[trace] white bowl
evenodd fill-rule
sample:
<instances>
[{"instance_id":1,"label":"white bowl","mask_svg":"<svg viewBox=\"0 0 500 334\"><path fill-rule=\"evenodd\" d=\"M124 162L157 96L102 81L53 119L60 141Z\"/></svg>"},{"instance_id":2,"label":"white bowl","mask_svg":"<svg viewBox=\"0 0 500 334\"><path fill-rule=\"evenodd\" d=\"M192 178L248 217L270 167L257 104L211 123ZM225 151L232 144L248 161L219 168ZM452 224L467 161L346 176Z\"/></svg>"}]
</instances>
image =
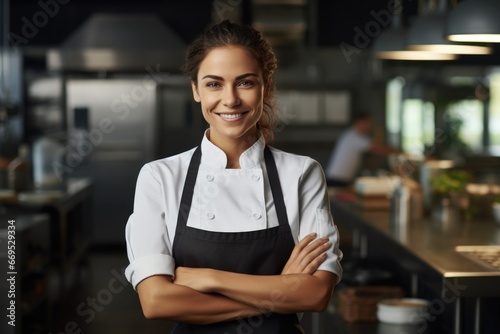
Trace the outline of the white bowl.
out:
<instances>
[{"instance_id":1,"label":"white bowl","mask_svg":"<svg viewBox=\"0 0 500 334\"><path fill-rule=\"evenodd\" d=\"M387 299L382 301L377 304L377 317L380 322L394 324L417 324L427 316L429 303L427 300L411 298L402 298L400 299Z\"/></svg>"}]
</instances>

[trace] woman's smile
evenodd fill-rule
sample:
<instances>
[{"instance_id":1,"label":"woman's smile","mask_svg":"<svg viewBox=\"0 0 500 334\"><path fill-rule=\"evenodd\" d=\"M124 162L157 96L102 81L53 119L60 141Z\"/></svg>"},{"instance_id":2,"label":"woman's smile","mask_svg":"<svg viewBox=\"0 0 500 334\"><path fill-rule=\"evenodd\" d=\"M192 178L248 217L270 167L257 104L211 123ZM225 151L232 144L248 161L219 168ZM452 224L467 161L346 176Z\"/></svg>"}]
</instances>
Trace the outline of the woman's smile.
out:
<instances>
[{"instance_id":1,"label":"woman's smile","mask_svg":"<svg viewBox=\"0 0 500 334\"><path fill-rule=\"evenodd\" d=\"M223 119L229 122L236 122L242 119L248 112L242 112L238 113L215 113L217 114Z\"/></svg>"}]
</instances>

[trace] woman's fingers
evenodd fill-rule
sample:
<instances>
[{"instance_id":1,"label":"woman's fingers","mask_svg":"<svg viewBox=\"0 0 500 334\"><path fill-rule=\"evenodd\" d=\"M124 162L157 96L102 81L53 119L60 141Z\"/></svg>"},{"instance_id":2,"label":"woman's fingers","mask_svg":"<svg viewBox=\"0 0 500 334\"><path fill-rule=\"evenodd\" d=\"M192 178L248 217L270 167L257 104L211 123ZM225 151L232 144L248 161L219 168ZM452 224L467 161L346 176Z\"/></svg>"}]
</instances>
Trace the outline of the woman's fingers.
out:
<instances>
[{"instance_id":1,"label":"woman's fingers","mask_svg":"<svg viewBox=\"0 0 500 334\"><path fill-rule=\"evenodd\" d=\"M329 242L328 238L324 237L322 237L311 242L301 249L297 257L298 260L303 261L303 260L310 261L312 257L315 257L314 253L315 254L322 251L322 248L324 244Z\"/></svg>"},{"instance_id":2,"label":"woman's fingers","mask_svg":"<svg viewBox=\"0 0 500 334\"><path fill-rule=\"evenodd\" d=\"M317 240L305 247L299 255L297 260L299 261L297 269L303 273L311 273L315 271L320 264L325 260L320 257L327 251L331 244L327 238L321 238Z\"/></svg>"},{"instance_id":3,"label":"woman's fingers","mask_svg":"<svg viewBox=\"0 0 500 334\"><path fill-rule=\"evenodd\" d=\"M295 258L299 256L303 249L307 248L307 247L317 236L317 234L315 233L311 233L302 239L294 248L290 257L291 258Z\"/></svg>"},{"instance_id":4,"label":"woman's fingers","mask_svg":"<svg viewBox=\"0 0 500 334\"><path fill-rule=\"evenodd\" d=\"M326 258L325 253L331 245L327 237L321 238L314 240L316 238L316 234L310 234L302 239L294 248L290 257L282 272L283 274L302 273L312 274L317 268Z\"/></svg>"},{"instance_id":5,"label":"woman's fingers","mask_svg":"<svg viewBox=\"0 0 500 334\"><path fill-rule=\"evenodd\" d=\"M317 237L317 233L311 233L305 237L298 243L294 246L294 248L282 272L283 273L285 273L293 267L298 265L300 263L302 250Z\"/></svg>"},{"instance_id":6,"label":"woman's fingers","mask_svg":"<svg viewBox=\"0 0 500 334\"><path fill-rule=\"evenodd\" d=\"M323 263L327 256L326 252L331 246L331 242L327 241L306 256L303 260L301 264L303 268L301 273L311 274L315 272L321 263Z\"/></svg>"},{"instance_id":7,"label":"woman's fingers","mask_svg":"<svg viewBox=\"0 0 500 334\"><path fill-rule=\"evenodd\" d=\"M300 242L296 244L292 251L285 266L283 269L282 273L286 272L292 267L299 256L302 249L305 247L312 241L316 238L316 233L313 233L306 235Z\"/></svg>"}]
</instances>

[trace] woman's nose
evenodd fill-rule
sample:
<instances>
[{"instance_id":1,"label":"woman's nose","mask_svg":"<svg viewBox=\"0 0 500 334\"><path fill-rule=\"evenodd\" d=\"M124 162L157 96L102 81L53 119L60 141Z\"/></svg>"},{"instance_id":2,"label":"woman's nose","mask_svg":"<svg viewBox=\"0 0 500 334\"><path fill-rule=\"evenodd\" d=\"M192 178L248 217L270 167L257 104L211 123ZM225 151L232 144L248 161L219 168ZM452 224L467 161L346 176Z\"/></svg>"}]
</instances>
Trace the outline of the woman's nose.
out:
<instances>
[{"instance_id":1,"label":"woman's nose","mask_svg":"<svg viewBox=\"0 0 500 334\"><path fill-rule=\"evenodd\" d=\"M234 87L228 87L224 89L223 103L225 107L232 108L239 105L240 104L240 100L237 91Z\"/></svg>"}]
</instances>

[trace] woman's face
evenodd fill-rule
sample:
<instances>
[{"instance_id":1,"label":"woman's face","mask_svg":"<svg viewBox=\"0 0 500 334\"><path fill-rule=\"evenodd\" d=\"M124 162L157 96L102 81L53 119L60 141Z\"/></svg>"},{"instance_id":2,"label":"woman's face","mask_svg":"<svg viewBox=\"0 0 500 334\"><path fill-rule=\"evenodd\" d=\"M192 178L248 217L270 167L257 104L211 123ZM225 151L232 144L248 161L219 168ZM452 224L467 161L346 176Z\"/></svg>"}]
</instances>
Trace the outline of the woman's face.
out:
<instances>
[{"instance_id":1,"label":"woman's face","mask_svg":"<svg viewBox=\"0 0 500 334\"><path fill-rule=\"evenodd\" d=\"M205 119L210 125L210 140L215 144L225 144L236 141L238 142L247 141L250 146L255 141L257 134L256 124L263 113L263 105L264 85L261 71L257 62L246 49L238 46L228 46L214 49L210 51L200 65L197 77L197 85L192 84L194 98L197 102L201 102L201 108Z\"/></svg>"}]
</instances>

